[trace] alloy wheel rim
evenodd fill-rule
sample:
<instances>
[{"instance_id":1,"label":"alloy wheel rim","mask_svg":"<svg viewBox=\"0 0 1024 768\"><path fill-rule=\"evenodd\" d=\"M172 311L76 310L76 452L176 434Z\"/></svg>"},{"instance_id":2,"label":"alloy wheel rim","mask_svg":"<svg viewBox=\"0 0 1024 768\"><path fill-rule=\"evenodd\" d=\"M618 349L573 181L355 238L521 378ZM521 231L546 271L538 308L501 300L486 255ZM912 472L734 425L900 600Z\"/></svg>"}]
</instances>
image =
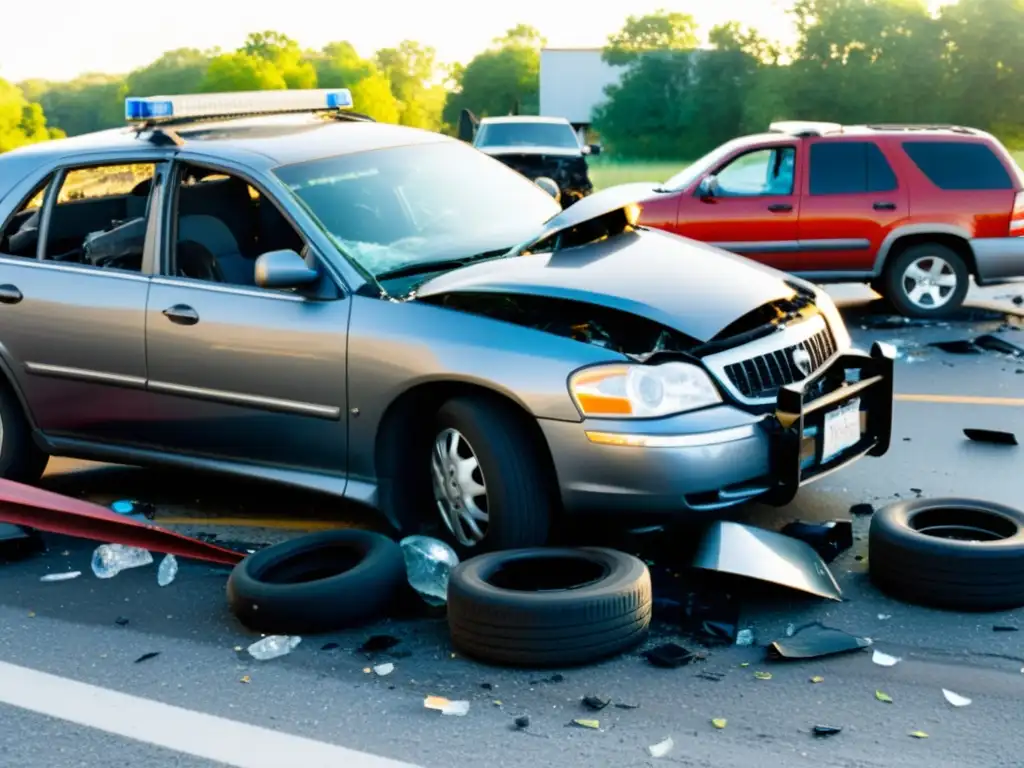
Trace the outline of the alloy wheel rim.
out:
<instances>
[{"instance_id":1,"label":"alloy wheel rim","mask_svg":"<svg viewBox=\"0 0 1024 768\"><path fill-rule=\"evenodd\" d=\"M901 281L903 290L908 300L917 307L928 310L938 309L949 303L958 286L958 277L951 264L943 258L936 256L924 256L913 261L904 271Z\"/></svg>"},{"instance_id":2,"label":"alloy wheel rim","mask_svg":"<svg viewBox=\"0 0 1024 768\"><path fill-rule=\"evenodd\" d=\"M431 475L435 501L444 524L461 545L471 547L479 544L486 534L489 519L486 484L479 460L472 446L462 433L452 427L441 431L435 438L431 458Z\"/></svg>"}]
</instances>

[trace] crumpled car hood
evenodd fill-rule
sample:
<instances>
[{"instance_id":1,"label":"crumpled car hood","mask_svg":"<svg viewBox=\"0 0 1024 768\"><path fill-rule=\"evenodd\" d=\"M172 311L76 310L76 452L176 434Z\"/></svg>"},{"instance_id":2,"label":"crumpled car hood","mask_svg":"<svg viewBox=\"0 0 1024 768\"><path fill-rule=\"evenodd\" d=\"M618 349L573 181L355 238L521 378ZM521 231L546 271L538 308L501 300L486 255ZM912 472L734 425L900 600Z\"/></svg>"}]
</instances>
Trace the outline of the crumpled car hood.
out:
<instances>
[{"instance_id":1,"label":"crumpled car hood","mask_svg":"<svg viewBox=\"0 0 1024 768\"><path fill-rule=\"evenodd\" d=\"M792 296L795 292L784 282L785 274L705 244L655 230L635 230L601 241L550 253L503 258L477 263L445 273L418 286L417 297L438 296L447 293L469 292L535 295L598 304L634 314L676 330L705 343L733 321L764 304ZM593 201L585 198L554 218L590 218L585 210L572 215L572 211Z\"/></svg>"}]
</instances>

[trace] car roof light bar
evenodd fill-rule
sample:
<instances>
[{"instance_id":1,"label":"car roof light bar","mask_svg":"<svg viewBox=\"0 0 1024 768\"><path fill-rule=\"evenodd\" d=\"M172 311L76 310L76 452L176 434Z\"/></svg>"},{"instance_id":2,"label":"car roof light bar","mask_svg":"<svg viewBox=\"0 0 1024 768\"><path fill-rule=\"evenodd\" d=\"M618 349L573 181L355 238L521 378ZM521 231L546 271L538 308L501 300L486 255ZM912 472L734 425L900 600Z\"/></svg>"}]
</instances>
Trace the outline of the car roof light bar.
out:
<instances>
[{"instance_id":1,"label":"car roof light bar","mask_svg":"<svg viewBox=\"0 0 1024 768\"><path fill-rule=\"evenodd\" d=\"M165 122L180 122L194 119L235 116L252 116L350 109L354 105L349 89L309 89L305 90L289 90L174 95L145 97L130 97L125 100L125 117L128 122L154 124Z\"/></svg>"}]
</instances>

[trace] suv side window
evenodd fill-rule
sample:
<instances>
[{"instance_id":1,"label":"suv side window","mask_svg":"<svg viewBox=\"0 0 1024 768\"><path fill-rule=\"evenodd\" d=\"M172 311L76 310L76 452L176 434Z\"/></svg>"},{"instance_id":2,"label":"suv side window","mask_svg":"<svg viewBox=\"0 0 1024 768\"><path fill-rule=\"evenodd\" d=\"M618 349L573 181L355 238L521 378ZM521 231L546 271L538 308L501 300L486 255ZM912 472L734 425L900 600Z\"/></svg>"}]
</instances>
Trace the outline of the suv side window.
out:
<instances>
[{"instance_id":1,"label":"suv side window","mask_svg":"<svg viewBox=\"0 0 1024 768\"><path fill-rule=\"evenodd\" d=\"M174 207L174 240L169 251L170 263L169 275L239 286L256 288L255 261L261 254L276 250L291 250L304 255L307 248L303 239L274 203L242 178L220 171L215 171L197 166L184 165L176 179Z\"/></svg>"},{"instance_id":2,"label":"suv side window","mask_svg":"<svg viewBox=\"0 0 1024 768\"><path fill-rule=\"evenodd\" d=\"M1013 190L1013 181L1003 164L991 149L983 143L962 141L954 142L924 141L906 141L902 146L909 157L933 184L944 190Z\"/></svg>"},{"instance_id":3,"label":"suv side window","mask_svg":"<svg viewBox=\"0 0 1024 768\"><path fill-rule=\"evenodd\" d=\"M50 215L43 259L106 268L137 272L141 270L156 164L150 163L110 164L67 170Z\"/></svg>"},{"instance_id":4,"label":"suv side window","mask_svg":"<svg viewBox=\"0 0 1024 768\"><path fill-rule=\"evenodd\" d=\"M785 146L755 150L741 155L733 160L716 174L717 187L716 196L727 197L782 196L793 194L794 185L795 147Z\"/></svg>"},{"instance_id":5,"label":"suv side window","mask_svg":"<svg viewBox=\"0 0 1024 768\"><path fill-rule=\"evenodd\" d=\"M35 259L37 254L42 205L53 178L52 174L32 191L6 223L0 233L0 254Z\"/></svg>"},{"instance_id":6,"label":"suv side window","mask_svg":"<svg viewBox=\"0 0 1024 768\"><path fill-rule=\"evenodd\" d=\"M884 155L874 142L822 142L812 145L810 155L810 179L809 186L811 195L859 194L892 191L898 188L898 182L895 174Z\"/></svg>"}]
</instances>

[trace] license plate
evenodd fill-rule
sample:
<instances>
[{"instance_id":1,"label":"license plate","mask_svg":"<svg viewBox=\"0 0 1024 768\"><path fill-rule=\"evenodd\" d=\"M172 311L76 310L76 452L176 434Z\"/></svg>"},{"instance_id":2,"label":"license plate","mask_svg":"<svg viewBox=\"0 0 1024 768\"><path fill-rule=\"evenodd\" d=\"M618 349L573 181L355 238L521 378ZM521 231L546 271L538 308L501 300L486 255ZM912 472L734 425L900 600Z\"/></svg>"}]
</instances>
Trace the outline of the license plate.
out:
<instances>
[{"instance_id":1,"label":"license plate","mask_svg":"<svg viewBox=\"0 0 1024 768\"><path fill-rule=\"evenodd\" d=\"M861 436L860 399L857 398L834 410L825 414L823 429L823 440L822 463L827 462L839 454L860 442Z\"/></svg>"}]
</instances>

